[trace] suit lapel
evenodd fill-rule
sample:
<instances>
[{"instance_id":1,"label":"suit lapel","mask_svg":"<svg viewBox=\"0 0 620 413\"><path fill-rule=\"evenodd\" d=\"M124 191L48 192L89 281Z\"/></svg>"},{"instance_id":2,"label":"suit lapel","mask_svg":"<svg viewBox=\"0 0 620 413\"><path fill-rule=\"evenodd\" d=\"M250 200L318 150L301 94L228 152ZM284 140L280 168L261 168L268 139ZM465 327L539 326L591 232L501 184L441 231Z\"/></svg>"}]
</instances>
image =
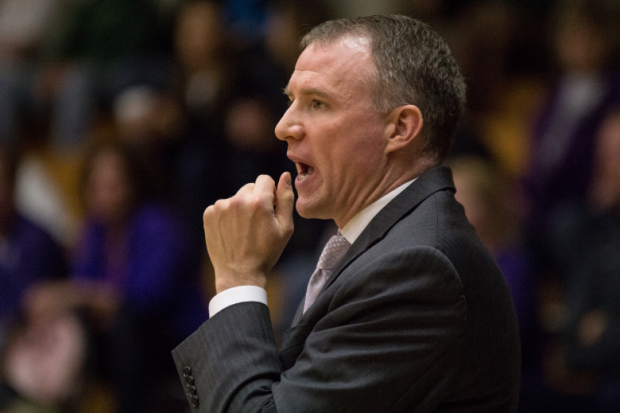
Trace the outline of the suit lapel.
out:
<instances>
[{"instance_id":1,"label":"suit lapel","mask_svg":"<svg viewBox=\"0 0 620 413\"><path fill-rule=\"evenodd\" d=\"M293 320L291 324L291 326L293 326L297 325L303 314L303 310L305 302L305 295L304 297L301 301L293 318Z\"/></svg>"}]
</instances>

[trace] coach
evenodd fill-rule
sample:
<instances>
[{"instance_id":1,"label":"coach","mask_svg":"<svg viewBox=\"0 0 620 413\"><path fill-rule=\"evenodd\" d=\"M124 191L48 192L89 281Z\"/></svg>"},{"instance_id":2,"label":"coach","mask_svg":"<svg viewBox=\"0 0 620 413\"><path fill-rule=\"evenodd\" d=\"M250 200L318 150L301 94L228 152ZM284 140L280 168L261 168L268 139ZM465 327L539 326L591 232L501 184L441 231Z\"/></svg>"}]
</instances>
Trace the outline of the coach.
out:
<instances>
[{"instance_id":1,"label":"coach","mask_svg":"<svg viewBox=\"0 0 620 413\"><path fill-rule=\"evenodd\" d=\"M293 187L290 174L284 173L277 184L264 175L229 199L219 201L206 209L203 219L208 252L214 266L217 293L210 303L210 320L172 352L192 409L197 412L267 412L290 413L317 412L516 412L520 373L519 335L513 307L504 279L465 217L463 209L455 200L451 171L440 165L449 151L465 99L465 85L454 60L442 39L424 24L405 16L377 16L329 21L311 30L302 40L302 51L286 90L291 105L275 129L278 138L288 143L288 156L296 165L297 212L305 218L333 219L340 230L326 245L291 328L285 332L279 353L275 345L264 289L268 275L292 234Z\"/></svg>"}]
</instances>

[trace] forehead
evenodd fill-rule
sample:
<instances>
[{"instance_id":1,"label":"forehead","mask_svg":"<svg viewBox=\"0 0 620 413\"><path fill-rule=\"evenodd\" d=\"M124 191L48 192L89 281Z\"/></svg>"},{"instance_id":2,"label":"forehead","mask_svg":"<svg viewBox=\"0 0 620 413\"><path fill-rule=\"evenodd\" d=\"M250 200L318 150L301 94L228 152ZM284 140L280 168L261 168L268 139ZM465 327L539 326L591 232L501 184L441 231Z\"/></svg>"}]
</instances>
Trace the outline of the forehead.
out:
<instances>
[{"instance_id":1,"label":"forehead","mask_svg":"<svg viewBox=\"0 0 620 413\"><path fill-rule=\"evenodd\" d=\"M367 84L370 77L374 72L375 68L371 55L371 48L368 40L361 37L346 37L326 44L318 43L312 43L303 51L298 60L293 75L289 84L289 88L296 86L300 87L325 88L325 92L329 93L330 89L363 88Z\"/></svg>"}]
</instances>

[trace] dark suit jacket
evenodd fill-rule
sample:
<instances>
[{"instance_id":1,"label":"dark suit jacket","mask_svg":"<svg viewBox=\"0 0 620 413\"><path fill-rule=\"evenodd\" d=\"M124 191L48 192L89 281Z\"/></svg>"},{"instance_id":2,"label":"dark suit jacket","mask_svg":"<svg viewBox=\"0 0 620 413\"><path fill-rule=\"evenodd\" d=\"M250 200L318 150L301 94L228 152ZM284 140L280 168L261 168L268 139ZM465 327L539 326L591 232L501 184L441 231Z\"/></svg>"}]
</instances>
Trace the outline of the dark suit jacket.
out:
<instances>
[{"instance_id":1,"label":"dark suit jacket","mask_svg":"<svg viewBox=\"0 0 620 413\"><path fill-rule=\"evenodd\" d=\"M501 273L467 221L462 207L456 202L450 169L439 167L426 172L378 213L349 250L314 303L305 314L298 313L291 329L285 332L280 353L276 350L267 306L259 303L240 303L222 310L172 352L190 401L196 412L275 412L284 413L323 412L516 412L520 374L520 353L517 323L509 293Z\"/></svg>"}]
</instances>

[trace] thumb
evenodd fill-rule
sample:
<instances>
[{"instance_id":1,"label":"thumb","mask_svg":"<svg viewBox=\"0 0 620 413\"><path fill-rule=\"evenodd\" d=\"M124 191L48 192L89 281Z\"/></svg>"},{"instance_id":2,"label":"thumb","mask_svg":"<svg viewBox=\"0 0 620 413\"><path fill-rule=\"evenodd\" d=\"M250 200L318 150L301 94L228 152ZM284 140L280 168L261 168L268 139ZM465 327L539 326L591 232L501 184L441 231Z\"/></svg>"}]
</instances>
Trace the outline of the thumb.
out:
<instances>
[{"instance_id":1,"label":"thumb","mask_svg":"<svg viewBox=\"0 0 620 413\"><path fill-rule=\"evenodd\" d=\"M292 186L291 177L289 172L285 172L281 176L278 183L276 191L275 208L275 216L280 225L283 229L292 233L293 229L293 219L292 217L294 205L294 195Z\"/></svg>"}]
</instances>

